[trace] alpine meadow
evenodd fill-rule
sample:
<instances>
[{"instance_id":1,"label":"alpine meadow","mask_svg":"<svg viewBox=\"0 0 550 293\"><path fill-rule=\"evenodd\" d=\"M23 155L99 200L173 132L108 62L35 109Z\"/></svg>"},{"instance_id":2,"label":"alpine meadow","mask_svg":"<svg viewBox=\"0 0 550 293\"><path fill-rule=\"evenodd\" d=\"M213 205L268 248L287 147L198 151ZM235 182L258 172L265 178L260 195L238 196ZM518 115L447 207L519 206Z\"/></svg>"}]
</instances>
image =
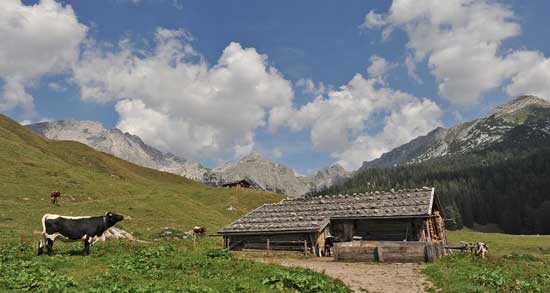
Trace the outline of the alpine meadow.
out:
<instances>
[{"instance_id":1,"label":"alpine meadow","mask_svg":"<svg viewBox=\"0 0 550 293\"><path fill-rule=\"evenodd\" d=\"M550 292L550 40L550 1L478 0L291 1L103 0L0 0L0 292L103 292L128 293L303 292L308 293L381 292Z\"/></svg>"}]
</instances>

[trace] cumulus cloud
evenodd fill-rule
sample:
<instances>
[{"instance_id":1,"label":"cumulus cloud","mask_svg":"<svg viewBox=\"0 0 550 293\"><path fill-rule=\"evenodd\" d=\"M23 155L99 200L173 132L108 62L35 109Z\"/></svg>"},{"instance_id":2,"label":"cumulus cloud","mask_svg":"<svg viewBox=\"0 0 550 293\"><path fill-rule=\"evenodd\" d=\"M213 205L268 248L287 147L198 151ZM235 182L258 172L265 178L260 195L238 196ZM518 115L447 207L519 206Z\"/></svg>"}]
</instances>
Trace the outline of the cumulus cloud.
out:
<instances>
[{"instance_id":1,"label":"cumulus cloud","mask_svg":"<svg viewBox=\"0 0 550 293\"><path fill-rule=\"evenodd\" d=\"M516 96L526 94L534 95L545 99L550 100L550 59L545 59L541 56L539 61L533 66L525 70L514 76L511 83L506 87L506 91L509 95Z\"/></svg>"},{"instance_id":2,"label":"cumulus cloud","mask_svg":"<svg viewBox=\"0 0 550 293\"><path fill-rule=\"evenodd\" d=\"M311 79L307 79L301 78L296 82L296 86L302 90L302 92L308 95L316 96L324 94L326 90L325 86L323 82L318 82L317 84Z\"/></svg>"},{"instance_id":3,"label":"cumulus cloud","mask_svg":"<svg viewBox=\"0 0 550 293\"><path fill-rule=\"evenodd\" d=\"M268 64L267 56L260 54L253 48L243 48L239 43L230 43L224 50L216 65L210 66L196 53L188 42L189 36L183 31L159 29L156 34L156 45L150 50L138 50L128 41L122 42L116 51L95 47L87 50L74 71L74 81L80 85L82 100L98 102L117 101L116 109L120 117L118 127L141 137L146 141L163 150L168 150L196 160L239 157L250 152L254 145L254 133L257 128L267 126L271 113L290 106L294 95L291 84L273 67Z\"/></svg>"},{"instance_id":4,"label":"cumulus cloud","mask_svg":"<svg viewBox=\"0 0 550 293\"><path fill-rule=\"evenodd\" d=\"M271 157L276 160L281 158L283 156L283 152L278 148L277 147L273 149L271 153Z\"/></svg>"},{"instance_id":5,"label":"cumulus cloud","mask_svg":"<svg viewBox=\"0 0 550 293\"><path fill-rule=\"evenodd\" d=\"M407 74L414 80L420 84L424 83L423 82L417 72L416 63L411 55L407 55L405 60L405 64L407 69Z\"/></svg>"},{"instance_id":6,"label":"cumulus cloud","mask_svg":"<svg viewBox=\"0 0 550 293\"><path fill-rule=\"evenodd\" d=\"M384 28L384 37L396 28L403 29L407 34L409 39L407 46L413 56L406 63L410 75L416 79L413 63L425 60L438 83L440 95L454 104L465 105L477 104L483 93L501 86L511 78L513 83L521 81L522 71L529 70L542 80L546 73L544 68L534 69L540 60L533 57L539 53L523 50L501 53L502 41L521 34L521 29L513 12L509 7L495 1L451 0L446 1L430 0L421 1L401 0L394 0L387 14L379 14L372 11L368 13L361 29ZM509 92L515 92L514 89L524 89L520 86L511 84Z\"/></svg>"},{"instance_id":7,"label":"cumulus cloud","mask_svg":"<svg viewBox=\"0 0 550 293\"><path fill-rule=\"evenodd\" d=\"M70 5L63 5L52 0L43 0L34 5L26 6L19 0L2 0L0 4L0 40L0 73L0 78L4 83L3 89L0 95L0 111L6 111L19 107L25 110L28 115L32 115L34 111L33 97L25 90L25 86L46 74L59 73L69 71L78 58L80 46L86 35L87 27L80 23Z\"/></svg>"},{"instance_id":8,"label":"cumulus cloud","mask_svg":"<svg viewBox=\"0 0 550 293\"><path fill-rule=\"evenodd\" d=\"M421 135L424 135L438 126L442 125L441 118L443 113L436 103L428 99L415 99L390 112L384 120L384 128L373 136L365 135L360 135L351 143L349 148L334 156L340 160L338 162L347 169L355 169L359 167L361 162L371 160L377 158L382 154L411 140Z\"/></svg>"},{"instance_id":9,"label":"cumulus cloud","mask_svg":"<svg viewBox=\"0 0 550 293\"><path fill-rule=\"evenodd\" d=\"M386 76L387 72L396 67L397 67L397 63L388 62L385 58L375 55L374 55L370 57L370 59L371 64L368 66L367 71L369 77L374 78L380 78L382 81L385 76Z\"/></svg>"},{"instance_id":10,"label":"cumulus cloud","mask_svg":"<svg viewBox=\"0 0 550 293\"><path fill-rule=\"evenodd\" d=\"M383 86L378 79L374 78L365 79L361 74L356 74L351 81L338 89L329 91L326 97L319 96L309 103L297 109L287 109L276 114L277 121L295 131L309 129L312 144L317 151L328 152L343 166L350 170L358 168L363 161L373 159L385 152L415 137L426 133L441 124L442 112L435 103L427 99L421 99L409 94ZM377 125L377 121L382 121L383 125Z\"/></svg>"}]
</instances>

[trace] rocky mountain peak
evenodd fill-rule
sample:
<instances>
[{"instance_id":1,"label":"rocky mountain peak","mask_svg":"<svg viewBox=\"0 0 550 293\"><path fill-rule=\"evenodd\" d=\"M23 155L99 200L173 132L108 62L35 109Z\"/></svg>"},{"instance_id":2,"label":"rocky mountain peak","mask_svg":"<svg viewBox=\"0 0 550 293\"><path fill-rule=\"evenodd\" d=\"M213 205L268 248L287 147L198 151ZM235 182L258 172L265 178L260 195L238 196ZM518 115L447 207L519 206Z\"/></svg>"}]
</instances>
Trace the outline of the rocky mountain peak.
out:
<instances>
[{"instance_id":1,"label":"rocky mountain peak","mask_svg":"<svg viewBox=\"0 0 550 293\"><path fill-rule=\"evenodd\" d=\"M260 153L256 151L253 151L247 155L243 157L242 157L240 161L267 161Z\"/></svg>"},{"instance_id":2,"label":"rocky mountain peak","mask_svg":"<svg viewBox=\"0 0 550 293\"><path fill-rule=\"evenodd\" d=\"M528 95L524 95L513 99L505 104L499 106L493 111L488 116L502 116L507 114L511 114L518 111L530 106L535 106L549 108L550 106L550 102L535 96Z\"/></svg>"},{"instance_id":3,"label":"rocky mountain peak","mask_svg":"<svg viewBox=\"0 0 550 293\"><path fill-rule=\"evenodd\" d=\"M337 163L326 167L321 168L316 174L343 174L350 173L344 169L340 164Z\"/></svg>"},{"instance_id":4,"label":"rocky mountain peak","mask_svg":"<svg viewBox=\"0 0 550 293\"><path fill-rule=\"evenodd\" d=\"M144 143L140 137L122 131L116 128L110 129L105 129L100 122L93 121L63 120L26 125L27 127L47 138L55 140L72 140L80 142L100 151L106 152L120 158L142 166L172 173L196 180L201 180L207 169L196 163L190 162L183 158L181 158L169 153L165 153L155 148Z\"/></svg>"},{"instance_id":5,"label":"rocky mountain peak","mask_svg":"<svg viewBox=\"0 0 550 293\"><path fill-rule=\"evenodd\" d=\"M84 141L82 136L77 134L92 135L100 134L105 131L101 123L95 121L81 120L60 120L56 121L44 122L41 123L33 124L26 126L42 134L42 132L47 132L52 138L50 139L57 139L61 140L65 139L72 140L76 140L80 142ZM69 139L73 136L77 136L76 139Z\"/></svg>"},{"instance_id":6,"label":"rocky mountain peak","mask_svg":"<svg viewBox=\"0 0 550 293\"><path fill-rule=\"evenodd\" d=\"M534 96L526 95L516 98L498 107L486 116L447 129L443 128L437 128L424 136L420 136L384 154L379 158L368 162L364 162L359 171L371 168L380 168L425 161L432 158L455 154L460 154L480 150L497 145L517 145L521 143L526 145L541 144L550 140L550 102Z\"/></svg>"},{"instance_id":7,"label":"rocky mountain peak","mask_svg":"<svg viewBox=\"0 0 550 293\"><path fill-rule=\"evenodd\" d=\"M317 191L321 190L330 186L342 183L346 180L352 176L352 172L346 171L340 164L335 164L330 166L322 168L311 178L312 190Z\"/></svg>"}]
</instances>

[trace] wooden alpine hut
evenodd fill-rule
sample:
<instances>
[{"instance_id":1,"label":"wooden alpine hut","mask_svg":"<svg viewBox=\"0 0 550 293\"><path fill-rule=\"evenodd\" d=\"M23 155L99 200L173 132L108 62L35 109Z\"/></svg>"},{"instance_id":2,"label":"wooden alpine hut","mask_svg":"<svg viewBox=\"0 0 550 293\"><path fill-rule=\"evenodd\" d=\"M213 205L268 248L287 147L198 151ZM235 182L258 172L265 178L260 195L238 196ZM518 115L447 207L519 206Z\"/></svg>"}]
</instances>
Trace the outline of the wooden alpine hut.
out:
<instances>
[{"instance_id":1,"label":"wooden alpine hut","mask_svg":"<svg viewBox=\"0 0 550 293\"><path fill-rule=\"evenodd\" d=\"M336 243L333 249L337 260L368 260L413 262L425 260L431 261L444 253L443 246L446 242L444 223L441 213L441 206L433 188L424 187L396 191L327 195L286 199L274 204L264 204L217 232L223 236L225 248L232 250L298 250L316 254L321 256L327 239L332 238Z\"/></svg>"},{"instance_id":2,"label":"wooden alpine hut","mask_svg":"<svg viewBox=\"0 0 550 293\"><path fill-rule=\"evenodd\" d=\"M243 180L240 180L223 184L222 183L222 187L229 188L251 188L252 184L247 180L245 179L241 179Z\"/></svg>"}]
</instances>

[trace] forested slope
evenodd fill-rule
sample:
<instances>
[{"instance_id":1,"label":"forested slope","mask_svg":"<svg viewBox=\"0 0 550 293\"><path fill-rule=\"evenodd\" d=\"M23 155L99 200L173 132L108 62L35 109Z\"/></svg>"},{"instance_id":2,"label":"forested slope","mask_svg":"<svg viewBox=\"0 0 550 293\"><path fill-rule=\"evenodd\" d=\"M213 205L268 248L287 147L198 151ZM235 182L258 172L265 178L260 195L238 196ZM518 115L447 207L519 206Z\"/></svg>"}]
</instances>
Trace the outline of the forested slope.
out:
<instances>
[{"instance_id":1,"label":"forested slope","mask_svg":"<svg viewBox=\"0 0 550 293\"><path fill-rule=\"evenodd\" d=\"M507 233L518 234L550 234L550 148L531 148L526 151L517 136L515 147L501 144L481 152L442 157L416 164L378 169L370 169L359 172L351 179L345 183L319 193L344 193L374 190L388 190L392 188L410 188L422 186L434 186L444 206L445 217L449 219L446 223L449 228L473 227L474 222L481 224L496 223Z\"/></svg>"}]
</instances>

